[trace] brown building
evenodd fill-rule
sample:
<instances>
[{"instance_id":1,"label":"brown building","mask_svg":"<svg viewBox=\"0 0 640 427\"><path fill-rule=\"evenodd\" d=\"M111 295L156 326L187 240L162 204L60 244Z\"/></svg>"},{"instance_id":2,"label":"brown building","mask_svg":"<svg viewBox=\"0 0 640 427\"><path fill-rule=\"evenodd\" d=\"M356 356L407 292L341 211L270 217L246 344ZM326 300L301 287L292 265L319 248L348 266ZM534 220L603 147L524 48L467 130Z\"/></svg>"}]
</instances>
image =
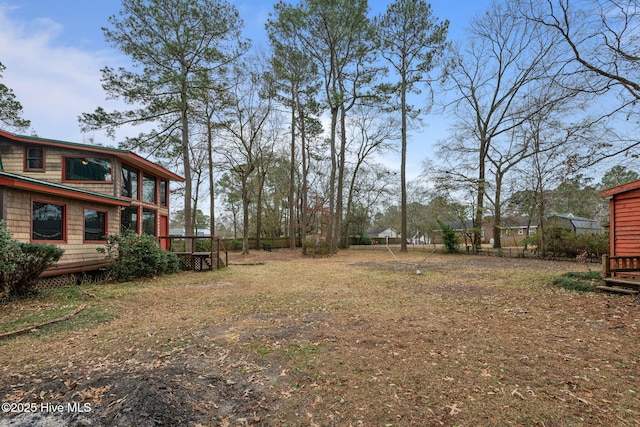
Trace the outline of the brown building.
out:
<instances>
[{"instance_id":1,"label":"brown building","mask_svg":"<svg viewBox=\"0 0 640 427\"><path fill-rule=\"evenodd\" d=\"M87 271L101 267L104 263L104 255L96 250L105 245L105 236L131 230L137 233L158 236L168 234L169 214L169 182L174 181L184 182L182 177L127 150L18 135L0 131L0 220L4 220L13 237L19 241L54 244L65 250L57 269L44 273L48 275Z\"/></svg>"},{"instance_id":2,"label":"brown building","mask_svg":"<svg viewBox=\"0 0 640 427\"><path fill-rule=\"evenodd\" d=\"M601 191L599 195L609 200L609 205L610 257L619 256L640 255L640 180L629 183Z\"/></svg>"}]
</instances>

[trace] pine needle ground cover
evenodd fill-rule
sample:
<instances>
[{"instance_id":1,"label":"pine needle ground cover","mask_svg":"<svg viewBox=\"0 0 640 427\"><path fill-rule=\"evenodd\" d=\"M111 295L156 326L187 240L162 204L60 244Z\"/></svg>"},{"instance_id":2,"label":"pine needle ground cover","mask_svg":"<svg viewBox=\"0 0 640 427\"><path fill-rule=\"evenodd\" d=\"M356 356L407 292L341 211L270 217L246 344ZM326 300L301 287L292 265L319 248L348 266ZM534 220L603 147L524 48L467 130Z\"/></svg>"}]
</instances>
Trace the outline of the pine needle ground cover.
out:
<instances>
[{"instance_id":1,"label":"pine needle ground cover","mask_svg":"<svg viewBox=\"0 0 640 427\"><path fill-rule=\"evenodd\" d=\"M92 425L295 426L640 426L640 306L630 297L569 290L552 283L565 273L588 270L584 265L533 260L430 254L419 251L392 255L385 250L348 250L330 258L306 258L293 251L255 252L247 256L233 254L229 268L213 272L180 274L133 283L96 285L44 295L34 300L4 302L0 308L0 330L26 324L15 319L30 316L29 321L41 321L37 314L59 316L84 303L88 307L64 322L0 341L0 401L16 404L77 404L58 414L39 410L32 414L0 413L0 426L19 420L35 423L52 418L75 426L81 421Z\"/></svg>"}]
</instances>

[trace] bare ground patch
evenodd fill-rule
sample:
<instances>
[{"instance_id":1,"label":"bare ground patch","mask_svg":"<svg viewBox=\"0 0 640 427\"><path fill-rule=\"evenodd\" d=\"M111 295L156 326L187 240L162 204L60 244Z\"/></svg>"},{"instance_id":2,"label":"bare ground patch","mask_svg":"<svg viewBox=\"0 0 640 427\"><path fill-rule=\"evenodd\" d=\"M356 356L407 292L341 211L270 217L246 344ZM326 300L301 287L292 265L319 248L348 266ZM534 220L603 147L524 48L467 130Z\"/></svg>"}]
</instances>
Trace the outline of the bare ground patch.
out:
<instances>
[{"instance_id":1,"label":"bare ground patch","mask_svg":"<svg viewBox=\"0 0 640 427\"><path fill-rule=\"evenodd\" d=\"M333 258L307 259L294 252L285 250L272 252L256 251L249 255L232 254L232 266L224 271L176 276L125 287L107 285L93 289L90 305L115 304L118 315L108 321L27 335L0 342L0 401L19 403L87 403L91 412L55 414L0 414L0 426L27 425L249 426L447 425L474 426L640 426L640 308L628 297L567 292L548 285L554 275L587 268L580 264L543 262L536 260L433 255L417 252L397 255L398 261L384 251L346 251Z\"/></svg>"}]
</instances>

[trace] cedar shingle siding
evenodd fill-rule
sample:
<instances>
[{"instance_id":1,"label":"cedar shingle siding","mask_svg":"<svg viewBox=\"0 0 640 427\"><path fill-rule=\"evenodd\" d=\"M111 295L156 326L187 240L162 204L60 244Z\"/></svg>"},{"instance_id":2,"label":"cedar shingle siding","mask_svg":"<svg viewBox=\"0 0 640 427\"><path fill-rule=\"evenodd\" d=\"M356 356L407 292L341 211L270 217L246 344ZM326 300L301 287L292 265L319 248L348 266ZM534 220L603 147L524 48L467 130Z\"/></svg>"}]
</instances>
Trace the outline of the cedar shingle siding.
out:
<instances>
[{"instance_id":1,"label":"cedar shingle siding","mask_svg":"<svg viewBox=\"0 0 640 427\"><path fill-rule=\"evenodd\" d=\"M156 236L160 235L160 216L168 225L169 206L161 204L159 194L145 203L142 199L142 193L130 198L121 196L122 168L124 164L139 171L139 176L156 181L156 192L160 188L161 182L184 181L181 177L149 161L126 150L16 135L0 131L0 219L4 219L14 238L23 242L40 241L33 229L34 225L46 234L51 230L51 243L64 249L64 254L57 266L71 265L78 266L79 271L84 271L86 265L99 265L105 257L96 250L105 243L85 239L85 210L104 213L107 234L118 234L121 229L121 212L123 208L137 209L141 218L143 212L155 212L155 228L145 230ZM47 227L45 223L33 218L34 202L64 206L63 224L57 223ZM33 148L41 148L44 155L42 169L36 170L28 165L27 158L37 151ZM94 168L90 171L77 171L65 180L65 165L70 168ZM58 227L53 232L50 227ZM101 171L94 170L99 166ZM62 233L57 232L61 227Z\"/></svg>"}]
</instances>

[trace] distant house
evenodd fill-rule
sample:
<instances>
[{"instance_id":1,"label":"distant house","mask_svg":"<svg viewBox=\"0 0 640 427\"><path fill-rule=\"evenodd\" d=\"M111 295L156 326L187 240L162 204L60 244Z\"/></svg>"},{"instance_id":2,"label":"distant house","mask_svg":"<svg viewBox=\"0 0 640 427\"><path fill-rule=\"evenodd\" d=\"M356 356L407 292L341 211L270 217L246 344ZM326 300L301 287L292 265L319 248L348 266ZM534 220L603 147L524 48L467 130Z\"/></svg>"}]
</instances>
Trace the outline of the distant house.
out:
<instances>
[{"instance_id":1,"label":"distant house","mask_svg":"<svg viewBox=\"0 0 640 427\"><path fill-rule=\"evenodd\" d=\"M370 237L375 239L376 238L398 238L399 235L393 227L376 227L378 228L373 228L366 231L365 234Z\"/></svg>"},{"instance_id":2,"label":"distant house","mask_svg":"<svg viewBox=\"0 0 640 427\"><path fill-rule=\"evenodd\" d=\"M566 214L557 214L549 216L547 223L552 226L555 225L569 230L577 234L601 234L603 230L599 222L595 220L581 217L577 217L570 213Z\"/></svg>"},{"instance_id":3,"label":"distant house","mask_svg":"<svg viewBox=\"0 0 640 427\"><path fill-rule=\"evenodd\" d=\"M431 236L418 230L416 230L413 235L407 242L416 245L420 245L431 244L432 240Z\"/></svg>"},{"instance_id":4,"label":"distant house","mask_svg":"<svg viewBox=\"0 0 640 427\"><path fill-rule=\"evenodd\" d=\"M501 222L500 230L501 246L522 246L525 238L536 233L538 225L536 220L526 215L522 215L520 216L516 216L503 218ZM487 224L483 228L485 239L484 243L492 243L494 237L493 222L493 218L485 218Z\"/></svg>"},{"instance_id":5,"label":"distant house","mask_svg":"<svg viewBox=\"0 0 640 427\"><path fill-rule=\"evenodd\" d=\"M516 216L502 219L500 229L501 246L519 246L523 244L526 237L533 235L537 232L539 224L536 220L526 215L521 216ZM556 226L564 228L578 234L601 234L603 230L599 222L595 220L575 216L570 214L555 214L550 216L545 223L548 226ZM486 224L483 228L486 238L482 241L486 243L491 243L494 237L493 232L492 218L486 218Z\"/></svg>"},{"instance_id":6,"label":"distant house","mask_svg":"<svg viewBox=\"0 0 640 427\"><path fill-rule=\"evenodd\" d=\"M463 221L443 221L443 225L444 224L452 228L458 236L462 245L468 246L472 243L473 229L473 222L470 220ZM442 230L438 228L434 230L434 235L432 239L430 243L439 244L443 243L441 234ZM485 230L483 227L480 231L481 237L481 241L484 242L485 236Z\"/></svg>"},{"instance_id":7,"label":"distant house","mask_svg":"<svg viewBox=\"0 0 640 427\"><path fill-rule=\"evenodd\" d=\"M97 248L105 246L105 236L130 230L136 233L157 236L169 234L169 185L171 181L185 181L182 177L130 151L94 145L88 145L16 134L0 131L0 220L4 220L13 237L19 241L53 244L63 249L64 253L56 268L46 272L43 276L72 273L97 269L104 265L104 255L97 252Z\"/></svg>"}]
</instances>

